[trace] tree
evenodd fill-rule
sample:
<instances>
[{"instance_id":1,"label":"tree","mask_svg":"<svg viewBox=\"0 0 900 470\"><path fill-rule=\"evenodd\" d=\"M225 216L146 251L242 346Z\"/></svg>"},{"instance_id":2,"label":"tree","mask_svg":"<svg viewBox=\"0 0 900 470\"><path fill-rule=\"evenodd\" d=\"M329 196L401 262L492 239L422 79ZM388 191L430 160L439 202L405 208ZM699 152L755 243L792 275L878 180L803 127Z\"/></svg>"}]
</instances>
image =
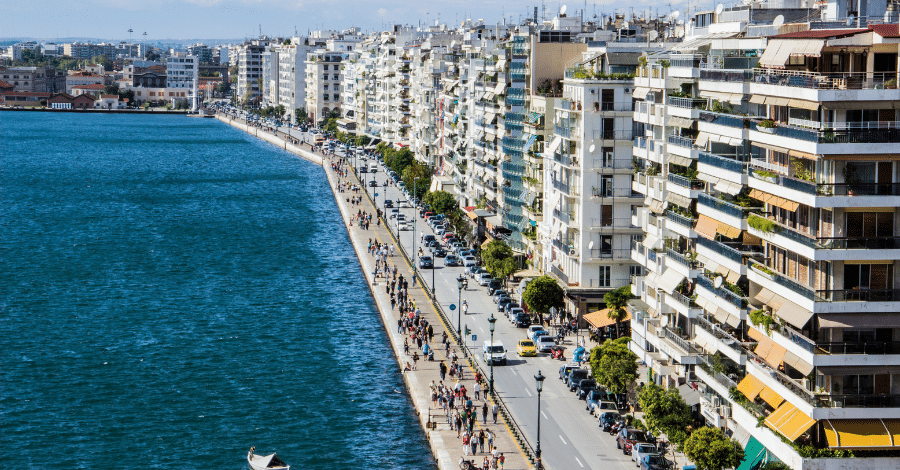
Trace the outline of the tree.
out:
<instances>
[{"instance_id":1,"label":"tree","mask_svg":"<svg viewBox=\"0 0 900 470\"><path fill-rule=\"evenodd\" d=\"M109 84L111 85L107 85L104 89L104 94L110 94L108 95L116 94L116 96L119 92L119 88L118 85L114 84Z\"/></svg>"},{"instance_id":2,"label":"tree","mask_svg":"<svg viewBox=\"0 0 900 470\"><path fill-rule=\"evenodd\" d=\"M95 64L102 65L105 71L112 71L114 66L111 60L107 56L99 55L92 57L91 62Z\"/></svg>"},{"instance_id":3,"label":"tree","mask_svg":"<svg viewBox=\"0 0 900 470\"><path fill-rule=\"evenodd\" d=\"M401 176L406 188L408 189L412 197L421 199L422 196L426 194L430 186L432 173L430 167L419 162L415 161L412 165L408 166L404 171Z\"/></svg>"},{"instance_id":4,"label":"tree","mask_svg":"<svg viewBox=\"0 0 900 470\"><path fill-rule=\"evenodd\" d=\"M597 381L613 393L627 393L638 377L637 355L627 347L631 339L626 337L615 340L608 340L603 344L596 347L591 351L590 360L592 373Z\"/></svg>"},{"instance_id":5,"label":"tree","mask_svg":"<svg viewBox=\"0 0 900 470\"><path fill-rule=\"evenodd\" d=\"M698 470L721 470L725 468L736 468L744 458L744 451L738 442L725 436L719 428L702 427L691 434L684 443L683 450L686 456L697 466Z\"/></svg>"},{"instance_id":6,"label":"tree","mask_svg":"<svg viewBox=\"0 0 900 470\"><path fill-rule=\"evenodd\" d=\"M371 138L367 136L363 135L362 135L355 137L355 145L362 147L367 145L371 142Z\"/></svg>"},{"instance_id":7,"label":"tree","mask_svg":"<svg viewBox=\"0 0 900 470\"><path fill-rule=\"evenodd\" d=\"M638 394L638 401L644 414L644 420L649 430L657 434L665 433L669 440L680 447L687 437L687 428L692 422L691 410L679 393L677 389L665 390L654 383L650 383L642 388Z\"/></svg>"},{"instance_id":8,"label":"tree","mask_svg":"<svg viewBox=\"0 0 900 470\"><path fill-rule=\"evenodd\" d=\"M628 300L632 300L631 286L627 285L606 293L604 296L604 301L609 310L608 311L608 318L612 319L616 321L616 336L620 337L619 325L622 320L626 317L627 313L625 310Z\"/></svg>"},{"instance_id":9,"label":"tree","mask_svg":"<svg viewBox=\"0 0 900 470\"><path fill-rule=\"evenodd\" d=\"M152 47L148 48L147 52L145 54L145 59L149 61L156 61L160 60L161 57L159 53L155 52Z\"/></svg>"},{"instance_id":10,"label":"tree","mask_svg":"<svg viewBox=\"0 0 900 470\"><path fill-rule=\"evenodd\" d=\"M305 107L295 108L295 118L296 124L302 126L308 124L309 118Z\"/></svg>"},{"instance_id":11,"label":"tree","mask_svg":"<svg viewBox=\"0 0 900 470\"><path fill-rule=\"evenodd\" d=\"M554 279L545 275L529 282L522 296L523 300L528 307L530 311L539 313L543 315L549 313L551 308L555 308L560 309L564 307L564 293L562 289Z\"/></svg>"},{"instance_id":12,"label":"tree","mask_svg":"<svg viewBox=\"0 0 900 470\"><path fill-rule=\"evenodd\" d=\"M396 152L388 166L399 175L403 174L404 170L415 162L414 154L408 147L404 147Z\"/></svg>"},{"instance_id":13,"label":"tree","mask_svg":"<svg viewBox=\"0 0 900 470\"><path fill-rule=\"evenodd\" d=\"M491 275L497 278L501 277L501 265L505 260L513 257L513 253L511 248L503 242L498 240L492 240L482 252L482 258L485 267Z\"/></svg>"},{"instance_id":14,"label":"tree","mask_svg":"<svg viewBox=\"0 0 900 470\"><path fill-rule=\"evenodd\" d=\"M286 111L285 107L283 105L279 104L279 105L275 107L275 111L276 115L280 118L283 117Z\"/></svg>"},{"instance_id":15,"label":"tree","mask_svg":"<svg viewBox=\"0 0 900 470\"><path fill-rule=\"evenodd\" d=\"M431 211L437 214L449 214L454 209L458 207L458 203L452 194L444 191L435 191L427 193L424 197L424 201L426 205L430 206Z\"/></svg>"}]
</instances>

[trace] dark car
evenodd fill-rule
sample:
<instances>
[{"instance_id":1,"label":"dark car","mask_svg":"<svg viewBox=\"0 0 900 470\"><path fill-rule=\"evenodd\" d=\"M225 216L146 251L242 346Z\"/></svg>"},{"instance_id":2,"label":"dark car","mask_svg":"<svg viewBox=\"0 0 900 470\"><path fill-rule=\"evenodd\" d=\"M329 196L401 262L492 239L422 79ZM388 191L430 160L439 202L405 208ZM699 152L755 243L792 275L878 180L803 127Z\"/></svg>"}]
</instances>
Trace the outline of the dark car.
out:
<instances>
[{"instance_id":1,"label":"dark car","mask_svg":"<svg viewBox=\"0 0 900 470\"><path fill-rule=\"evenodd\" d=\"M580 381L589 378L587 369L576 369L571 371L564 381L568 386L570 392L575 390Z\"/></svg>"},{"instance_id":2,"label":"dark car","mask_svg":"<svg viewBox=\"0 0 900 470\"><path fill-rule=\"evenodd\" d=\"M501 297L498 302L497 305L497 311L499 312L503 312L505 308L505 306L511 303L513 303L513 300L509 297Z\"/></svg>"},{"instance_id":3,"label":"dark car","mask_svg":"<svg viewBox=\"0 0 900 470\"><path fill-rule=\"evenodd\" d=\"M448 255L447 251L442 248L438 247L432 247L431 252L434 257L442 258L447 256Z\"/></svg>"},{"instance_id":4,"label":"dark car","mask_svg":"<svg viewBox=\"0 0 900 470\"><path fill-rule=\"evenodd\" d=\"M433 260L430 256L422 256L419 260L419 267L425 269L430 269L434 267Z\"/></svg>"},{"instance_id":5,"label":"dark car","mask_svg":"<svg viewBox=\"0 0 900 470\"><path fill-rule=\"evenodd\" d=\"M528 328L531 324L531 316L526 313L522 312L517 314L515 319L515 323L516 327L521 328Z\"/></svg>"},{"instance_id":6,"label":"dark car","mask_svg":"<svg viewBox=\"0 0 900 470\"><path fill-rule=\"evenodd\" d=\"M492 279L489 284L488 287L488 294L493 295L496 290L501 289L503 285L503 281L500 279Z\"/></svg>"},{"instance_id":7,"label":"dark car","mask_svg":"<svg viewBox=\"0 0 900 470\"><path fill-rule=\"evenodd\" d=\"M521 308L519 304L514 301L509 303L504 306L504 312L508 315L512 309L519 308Z\"/></svg>"},{"instance_id":8,"label":"dark car","mask_svg":"<svg viewBox=\"0 0 900 470\"><path fill-rule=\"evenodd\" d=\"M616 439L616 444L618 449L622 449L624 454L630 455L633 445L640 442L651 442L648 438L645 431L632 427L626 427L620 431Z\"/></svg>"},{"instance_id":9,"label":"dark car","mask_svg":"<svg viewBox=\"0 0 900 470\"><path fill-rule=\"evenodd\" d=\"M426 247L437 247L441 246L439 241L435 239L434 239L427 241L424 243Z\"/></svg>"},{"instance_id":10,"label":"dark car","mask_svg":"<svg viewBox=\"0 0 900 470\"><path fill-rule=\"evenodd\" d=\"M661 455L645 455L640 462L640 470L669 470L673 468L673 464Z\"/></svg>"},{"instance_id":11,"label":"dark car","mask_svg":"<svg viewBox=\"0 0 900 470\"><path fill-rule=\"evenodd\" d=\"M562 365L559 369L559 378L560 380L564 380L566 375L572 370L577 369L578 369L578 366L570 364Z\"/></svg>"},{"instance_id":12,"label":"dark car","mask_svg":"<svg viewBox=\"0 0 900 470\"><path fill-rule=\"evenodd\" d=\"M359 174L360 173L368 173L368 170L366 166L363 166L358 169Z\"/></svg>"},{"instance_id":13,"label":"dark car","mask_svg":"<svg viewBox=\"0 0 900 470\"><path fill-rule=\"evenodd\" d=\"M387 208L393 208L394 204L392 200L385 200L384 205Z\"/></svg>"},{"instance_id":14,"label":"dark car","mask_svg":"<svg viewBox=\"0 0 900 470\"><path fill-rule=\"evenodd\" d=\"M427 242L435 241L436 239L434 235L425 235L424 240L424 242L429 243Z\"/></svg>"},{"instance_id":15,"label":"dark car","mask_svg":"<svg viewBox=\"0 0 900 470\"><path fill-rule=\"evenodd\" d=\"M581 381L576 389L576 393L579 399L586 399L589 392L597 389L597 382L592 379L587 379Z\"/></svg>"},{"instance_id":16,"label":"dark car","mask_svg":"<svg viewBox=\"0 0 900 470\"><path fill-rule=\"evenodd\" d=\"M605 431L607 431L622 417L616 412L611 411L607 411L600 414L598 425L600 427Z\"/></svg>"},{"instance_id":17,"label":"dark car","mask_svg":"<svg viewBox=\"0 0 900 470\"><path fill-rule=\"evenodd\" d=\"M368 183L369 188L370 187L376 187L377 185L377 183L373 180Z\"/></svg>"}]
</instances>

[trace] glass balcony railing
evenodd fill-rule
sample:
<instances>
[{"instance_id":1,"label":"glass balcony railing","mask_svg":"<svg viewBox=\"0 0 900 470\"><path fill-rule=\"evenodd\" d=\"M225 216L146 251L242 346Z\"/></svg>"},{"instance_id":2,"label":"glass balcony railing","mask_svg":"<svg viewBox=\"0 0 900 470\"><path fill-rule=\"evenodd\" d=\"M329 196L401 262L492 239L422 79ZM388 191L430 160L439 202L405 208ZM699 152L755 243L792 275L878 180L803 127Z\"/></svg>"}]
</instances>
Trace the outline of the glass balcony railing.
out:
<instances>
[{"instance_id":1,"label":"glass balcony railing","mask_svg":"<svg viewBox=\"0 0 900 470\"><path fill-rule=\"evenodd\" d=\"M842 238L838 237L826 238L816 238L817 248L826 249L860 249L864 250L873 249L900 249L900 237L850 237Z\"/></svg>"},{"instance_id":2,"label":"glass balcony railing","mask_svg":"<svg viewBox=\"0 0 900 470\"><path fill-rule=\"evenodd\" d=\"M699 275L696 281L697 285L702 286L708 290L723 298L736 307L742 309L747 307L747 297L742 297L722 287L718 288L715 287L713 281L704 275Z\"/></svg>"},{"instance_id":3,"label":"glass balcony railing","mask_svg":"<svg viewBox=\"0 0 900 470\"><path fill-rule=\"evenodd\" d=\"M817 185L818 194L828 196L900 196L900 183L855 183L851 184L843 183L838 184L821 184Z\"/></svg>"},{"instance_id":4,"label":"glass balcony railing","mask_svg":"<svg viewBox=\"0 0 900 470\"><path fill-rule=\"evenodd\" d=\"M837 90L856 89L886 89L886 83L896 78L896 72L851 72L822 73L785 70L765 69L754 69L752 79L756 83L812 89L826 90L831 89Z\"/></svg>"},{"instance_id":5,"label":"glass balcony railing","mask_svg":"<svg viewBox=\"0 0 900 470\"><path fill-rule=\"evenodd\" d=\"M744 210L742 207L732 204L728 202L703 193L698 194L698 204L712 208L720 212L739 218L743 218Z\"/></svg>"},{"instance_id":6,"label":"glass balcony railing","mask_svg":"<svg viewBox=\"0 0 900 470\"><path fill-rule=\"evenodd\" d=\"M748 163L732 159L726 158L706 152L700 152L698 156L699 162L718 168L736 173L743 174L745 173L748 167Z\"/></svg>"},{"instance_id":7,"label":"glass balcony railing","mask_svg":"<svg viewBox=\"0 0 900 470\"><path fill-rule=\"evenodd\" d=\"M824 342L815 344L816 352L818 354L851 355L893 355L900 354L900 342Z\"/></svg>"},{"instance_id":8,"label":"glass balcony railing","mask_svg":"<svg viewBox=\"0 0 900 470\"><path fill-rule=\"evenodd\" d=\"M817 186L815 183L786 176L777 174L773 176L764 176L757 168L751 168L749 171L749 175L757 179L773 183L784 187L790 189L802 192L808 194L817 194Z\"/></svg>"},{"instance_id":9,"label":"glass balcony railing","mask_svg":"<svg viewBox=\"0 0 900 470\"><path fill-rule=\"evenodd\" d=\"M842 289L840 290L817 290L816 294L826 301L831 302L900 302L900 289Z\"/></svg>"},{"instance_id":10,"label":"glass balcony railing","mask_svg":"<svg viewBox=\"0 0 900 470\"><path fill-rule=\"evenodd\" d=\"M677 213L670 211L666 211L666 218L671 221L688 228L693 228L696 222L696 219L686 217Z\"/></svg>"},{"instance_id":11,"label":"glass balcony railing","mask_svg":"<svg viewBox=\"0 0 900 470\"><path fill-rule=\"evenodd\" d=\"M743 255L739 250L714 240L710 240L704 237L697 237L697 244L729 259L730 260L740 264L743 262Z\"/></svg>"},{"instance_id":12,"label":"glass balcony railing","mask_svg":"<svg viewBox=\"0 0 900 470\"><path fill-rule=\"evenodd\" d=\"M700 80L723 82L743 83L752 79L753 75L753 71L749 70L735 69L708 69L700 69Z\"/></svg>"},{"instance_id":13,"label":"glass balcony railing","mask_svg":"<svg viewBox=\"0 0 900 470\"><path fill-rule=\"evenodd\" d=\"M701 108L705 108L707 103L707 99L700 99L677 97L669 97L669 101L668 104L674 107L690 109Z\"/></svg>"},{"instance_id":14,"label":"glass balcony railing","mask_svg":"<svg viewBox=\"0 0 900 470\"><path fill-rule=\"evenodd\" d=\"M667 142L668 144L686 148L693 148L696 139L675 135L668 135L667 138Z\"/></svg>"},{"instance_id":15,"label":"glass balcony railing","mask_svg":"<svg viewBox=\"0 0 900 470\"><path fill-rule=\"evenodd\" d=\"M749 260L748 265L752 268L754 268L765 276L771 279L776 283L807 299L819 302L826 301L811 289L787 277L777 273L771 275L758 267L761 267L772 272L772 270L761 263L754 260Z\"/></svg>"},{"instance_id":16,"label":"glass balcony railing","mask_svg":"<svg viewBox=\"0 0 900 470\"><path fill-rule=\"evenodd\" d=\"M680 175L672 173L669 173L667 176L668 181L677 185L683 187L690 189L698 190L703 188L704 181L698 179L692 180Z\"/></svg>"},{"instance_id":17,"label":"glass balcony railing","mask_svg":"<svg viewBox=\"0 0 900 470\"><path fill-rule=\"evenodd\" d=\"M743 129L744 127L744 118L726 114L710 112L700 112L700 118L701 122L706 122L729 127Z\"/></svg>"},{"instance_id":18,"label":"glass balcony railing","mask_svg":"<svg viewBox=\"0 0 900 470\"><path fill-rule=\"evenodd\" d=\"M700 265L697 261L692 261L685 256L671 249L667 248L666 251L666 255L667 259L682 265L690 269L698 269Z\"/></svg>"}]
</instances>

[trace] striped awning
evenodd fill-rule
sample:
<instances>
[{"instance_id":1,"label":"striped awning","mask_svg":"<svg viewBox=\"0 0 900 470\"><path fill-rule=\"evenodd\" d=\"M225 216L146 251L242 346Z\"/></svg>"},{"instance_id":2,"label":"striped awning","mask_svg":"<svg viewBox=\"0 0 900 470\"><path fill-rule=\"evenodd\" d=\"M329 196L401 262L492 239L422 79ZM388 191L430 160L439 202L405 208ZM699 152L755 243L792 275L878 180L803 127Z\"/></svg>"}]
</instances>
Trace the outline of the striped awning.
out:
<instances>
[{"instance_id":1,"label":"striped awning","mask_svg":"<svg viewBox=\"0 0 900 470\"><path fill-rule=\"evenodd\" d=\"M778 408L779 405L784 402L784 398L768 386L765 386L761 392L759 396L767 403L774 408Z\"/></svg>"},{"instance_id":2,"label":"striped awning","mask_svg":"<svg viewBox=\"0 0 900 470\"><path fill-rule=\"evenodd\" d=\"M741 229L732 226L728 224L720 221L717 225L716 232L722 235L727 238L732 239L739 237L742 231Z\"/></svg>"},{"instance_id":3,"label":"striped awning","mask_svg":"<svg viewBox=\"0 0 900 470\"><path fill-rule=\"evenodd\" d=\"M693 160L687 157L682 156L673 154L669 154L668 159L669 163L673 163L677 165L688 167L692 164Z\"/></svg>"},{"instance_id":4,"label":"striped awning","mask_svg":"<svg viewBox=\"0 0 900 470\"><path fill-rule=\"evenodd\" d=\"M894 419L876 419L847 420L837 419L823 420L823 428L827 442L830 448L852 449L887 449L900 447L900 420Z\"/></svg>"},{"instance_id":5,"label":"striped awning","mask_svg":"<svg viewBox=\"0 0 900 470\"><path fill-rule=\"evenodd\" d=\"M743 188L743 184L736 183L722 179L714 185L714 189L718 191L726 193L733 196L739 194Z\"/></svg>"},{"instance_id":6,"label":"striped awning","mask_svg":"<svg viewBox=\"0 0 900 470\"><path fill-rule=\"evenodd\" d=\"M698 220L694 229L697 233L702 235L707 238L714 240L716 236L716 229L719 223L719 222L706 215L700 214Z\"/></svg>"},{"instance_id":7,"label":"striped awning","mask_svg":"<svg viewBox=\"0 0 900 470\"><path fill-rule=\"evenodd\" d=\"M748 374L744 378L737 386L737 389L743 393L752 402L760 393L766 387L760 380L753 376Z\"/></svg>"},{"instance_id":8,"label":"striped awning","mask_svg":"<svg viewBox=\"0 0 900 470\"><path fill-rule=\"evenodd\" d=\"M794 441L816 423L816 420L808 416L789 402L786 401L765 419L765 424L776 431L787 437L790 441Z\"/></svg>"}]
</instances>

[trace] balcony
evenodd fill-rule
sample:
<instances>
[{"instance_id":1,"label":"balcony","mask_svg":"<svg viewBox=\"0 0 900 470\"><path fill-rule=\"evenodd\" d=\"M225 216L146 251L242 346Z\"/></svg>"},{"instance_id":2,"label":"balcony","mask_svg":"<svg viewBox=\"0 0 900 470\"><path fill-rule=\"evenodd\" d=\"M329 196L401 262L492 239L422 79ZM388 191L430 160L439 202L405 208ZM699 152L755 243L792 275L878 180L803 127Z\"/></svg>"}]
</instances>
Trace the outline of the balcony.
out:
<instances>
[{"instance_id":1,"label":"balcony","mask_svg":"<svg viewBox=\"0 0 900 470\"><path fill-rule=\"evenodd\" d=\"M747 297L742 297L722 287L718 288L715 287L713 281L704 275L701 275L696 278L697 285L703 287L726 301L733 306L739 309L745 309L747 306Z\"/></svg>"},{"instance_id":2,"label":"balcony","mask_svg":"<svg viewBox=\"0 0 900 470\"><path fill-rule=\"evenodd\" d=\"M554 238L552 241L552 245L558 249L563 250L566 254L575 247L571 244L574 240L562 240Z\"/></svg>"},{"instance_id":3,"label":"balcony","mask_svg":"<svg viewBox=\"0 0 900 470\"><path fill-rule=\"evenodd\" d=\"M668 103L671 106L679 108L694 109L705 108L707 103L706 99L685 98L681 97L671 97L670 95Z\"/></svg>"},{"instance_id":4,"label":"balcony","mask_svg":"<svg viewBox=\"0 0 900 470\"><path fill-rule=\"evenodd\" d=\"M900 355L900 342L824 342L822 343L815 343L815 350L816 354L841 355Z\"/></svg>"},{"instance_id":5,"label":"balcony","mask_svg":"<svg viewBox=\"0 0 900 470\"><path fill-rule=\"evenodd\" d=\"M741 341L705 318L699 316L693 324L704 331L717 341L718 345L717 349L734 361L739 364L745 364L746 356L741 345Z\"/></svg>"},{"instance_id":6,"label":"balcony","mask_svg":"<svg viewBox=\"0 0 900 470\"><path fill-rule=\"evenodd\" d=\"M554 218L565 224L569 223L571 219L568 213L565 212L558 209L553 209L552 214Z\"/></svg>"},{"instance_id":7,"label":"balcony","mask_svg":"<svg viewBox=\"0 0 900 470\"><path fill-rule=\"evenodd\" d=\"M640 229L640 227L633 225L631 217L623 218L599 217L595 217L590 219L590 227L593 229L605 230L603 229Z\"/></svg>"},{"instance_id":8,"label":"balcony","mask_svg":"<svg viewBox=\"0 0 900 470\"><path fill-rule=\"evenodd\" d=\"M592 197L599 198L640 198L644 197L640 193L636 193L632 188L602 188L592 187Z\"/></svg>"},{"instance_id":9,"label":"balcony","mask_svg":"<svg viewBox=\"0 0 900 470\"><path fill-rule=\"evenodd\" d=\"M704 185L704 181L697 179L689 179L683 176L674 173L670 173L667 175L667 179L669 182L686 189L691 190L702 190Z\"/></svg>"},{"instance_id":10,"label":"balcony","mask_svg":"<svg viewBox=\"0 0 900 470\"><path fill-rule=\"evenodd\" d=\"M666 252L666 258L671 261L676 263L690 270L700 269L700 263L696 261L692 261L683 255L667 247Z\"/></svg>"},{"instance_id":11,"label":"balcony","mask_svg":"<svg viewBox=\"0 0 900 470\"><path fill-rule=\"evenodd\" d=\"M568 276L560 269L555 265L551 264L551 273L555 276L561 281L565 284L569 284L568 277Z\"/></svg>"},{"instance_id":12,"label":"balcony","mask_svg":"<svg viewBox=\"0 0 900 470\"><path fill-rule=\"evenodd\" d=\"M817 290L816 295L827 302L900 302L900 289L869 289L865 290L853 289L842 289L840 290Z\"/></svg>"},{"instance_id":13,"label":"balcony","mask_svg":"<svg viewBox=\"0 0 900 470\"><path fill-rule=\"evenodd\" d=\"M691 149L694 147L695 140L694 138L686 137L675 135L668 135L667 138L667 143L671 145Z\"/></svg>"},{"instance_id":14,"label":"balcony","mask_svg":"<svg viewBox=\"0 0 900 470\"><path fill-rule=\"evenodd\" d=\"M706 152L700 152L698 156L699 163L710 167L705 169L698 166L699 171L720 177L727 176L729 181L737 183L745 184L748 166L748 162L743 162L733 159L720 156ZM722 175L722 171L732 173L729 175Z\"/></svg>"},{"instance_id":15,"label":"balcony","mask_svg":"<svg viewBox=\"0 0 900 470\"><path fill-rule=\"evenodd\" d=\"M728 114L709 112L701 112L700 117L701 121L722 126L738 129L744 129L744 118Z\"/></svg>"},{"instance_id":16,"label":"balcony","mask_svg":"<svg viewBox=\"0 0 900 470\"><path fill-rule=\"evenodd\" d=\"M868 90L885 89L886 82L896 78L896 72L866 72L852 73L848 72L828 73L822 73L786 70L764 69L754 69L752 75L752 83L818 90Z\"/></svg>"},{"instance_id":17,"label":"balcony","mask_svg":"<svg viewBox=\"0 0 900 470\"><path fill-rule=\"evenodd\" d=\"M589 255L591 259L598 260L607 260L611 259L620 260L631 260L631 250L627 249L617 249L597 248L589 249Z\"/></svg>"},{"instance_id":18,"label":"balcony","mask_svg":"<svg viewBox=\"0 0 900 470\"><path fill-rule=\"evenodd\" d=\"M691 345L689 340L680 336L668 328L660 327L655 330L662 342L657 347L665 354L681 364L695 364L699 362L698 356L703 353Z\"/></svg>"}]
</instances>

